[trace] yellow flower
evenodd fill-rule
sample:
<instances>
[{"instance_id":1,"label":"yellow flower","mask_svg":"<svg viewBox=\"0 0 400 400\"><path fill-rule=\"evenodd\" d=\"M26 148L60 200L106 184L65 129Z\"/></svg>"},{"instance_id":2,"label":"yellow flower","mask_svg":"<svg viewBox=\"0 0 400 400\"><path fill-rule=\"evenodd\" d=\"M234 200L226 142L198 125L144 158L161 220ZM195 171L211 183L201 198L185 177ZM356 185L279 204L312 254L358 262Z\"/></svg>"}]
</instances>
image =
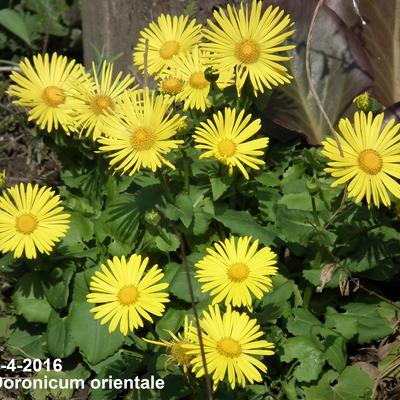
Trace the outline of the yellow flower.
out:
<instances>
[{"instance_id":1,"label":"yellow flower","mask_svg":"<svg viewBox=\"0 0 400 400\"><path fill-rule=\"evenodd\" d=\"M211 85L205 76L205 72L210 64L210 58L206 53L200 50L198 46L195 46L192 50L185 55L176 58L171 68L174 76L181 80L184 84L181 90L176 93L175 97L176 101L184 101L184 110L191 109L197 109L204 111L211 105L207 98L209 94ZM217 85L221 88L228 86L230 82L229 78L226 73L220 75L216 82Z\"/></svg>"},{"instance_id":2,"label":"yellow flower","mask_svg":"<svg viewBox=\"0 0 400 400\"><path fill-rule=\"evenodd\" d=\"M75 114L77 128L80 128L80 134L85 131L86 136L92 136L95 141L103 132L104 117L107 111L115 110L118 113L119 104L125 92L129 87L133 83L134 79L128 75L121 80L123 72L119 72L113 80L113 65L104 61L101 71L100 79L98 79L98 72L93 62L93 77L89 77L87 84L81 84L76 86L76 97L81 101L75 106L76 116Z\"/></svg>"},{"instance_id":3,"label":"yellow flower","mask_svg":"<svg viewBox=\"0 0 400 400\"><path fill-rule=\"evenodd\" d=\"M173 362L177 365L182 368L185 374L187 373L190 366L190 363L193 358L192 355L187 354L187 350L183 346L191 342L188 336L191 328L192 327L191 323L189 324L188 318L189 317L185 316L184 323L184 328L183 333L179 333L176 336L173 332L166 330L173 340L169 341L162 339L160 341L156 341L147 339L143 339L144 341L161 346L166 347L169 354L167 361L169 362Z\"/></svg>"},{"instance_id":4,"label":"yellow flower","mask_svg":"<svg viewBox=\"0 0 400 400\"><path fill-rule=\"evenodd\" d=\"M276 254L268 247L264 247L257 251L259 244L258 239L250 246L252 238L246 236L237 238L233 237L226 239L215 244L213 248L207 248L208 255L206 256L195 265L198 271L196 277L200 283L204 283L202 286L202 292L211 292L210 295L214 296L212 304L219 303L225 299L225 305L240 306L247 306L249 310L252 310L252 293L256 298L261 299L265 293L270 291L273 285L270 276L277 274L276 259Z\"/></svg>"},{"instance_id":5,"label":"yellow flower","mask_svg":"<svg viewBox=\"0 0 400 400\"><path fill-rule=\"evenodd\" d=\"M74 60L70 61L64 56L59 56L54 52L51 57L46 53L43 58L40 54L33 57L33 64L26 58L19 64L23 74L14 71L10 76L11 80L17 83L10 86L8 93L14 95L18 98L14 103L30 108L29 113L29 120L35 120L38 126L42 129L46 128L49 133L54 129L58 129L59 124L68 134L75 127L74 114L74 109L77 101L72 94L72 86L83 82L85 78L83 66L76 64Z\"/></svg>"},{"instance_id":6,"label":"yellow flower","mask_svg":"<svg viewBox=\"0 0 400 400\"><path fill-rule=\"evenodd\" d=\"M368 112L370 108L370 100L371 100L368 92L365 92L354 98L353 102L356 106L358 110L366 112Z\"/></svg>"},{"instance_id":7,"label":"yellow flower","mask_svg":"<svg viewBox=\"0 0 400 400\"><path fill-rule=\"evenodd\" d=\"M194 19L189 22L187 16L173 16L161 14L157 19L157 23L151 22L140 34L141 36L133 54L134 63L140 70L144 70L145 64L146 42L148 40L147 59L147 73L151 75L155 73L160 73L164 68L169 66L175 55L185 54L194 45L201 41L201 25L196 23Z\"/></svg>"},{"instance_id":8,"label":"yellow flower","mask_svg":"<svg viewBox=\"0 0 400 400\"><path fill-rule=\"evenodd\" d=\"M250 319L248 314L232 311L230 305L222 316L218 304L203 313L203 318L200 322L203 334L204 351L208 370L214 382L214 389L227 375L230 386L233 390L237 384L244 387L247 382L251 383L263 381L260 372L267 373L267 366L253 356L272 355L274 344L259 338L264 335L255 319ZM192 360L193 370L198 378L204 375L204 371L197 332L193 327L189 336L193 343L184 345L188 352L196 357Z\"/></svg>"},{"instance_id":9,"label":"yellow flower","mask_svg":"<svg viewBox=\"0 0 400 400\"><path fill-rule=\"evenodd\" d=\"M119 323L121 333L126 336L129 332L144 326L143 319L153 323L152 315L161 316L165 310L165 303L169 301L168 294L161 291L168 287L168 283L159 283L164 276L162 271L156 264L144 275L149 259L134 253L127 261L125 257L111 259L107 260L108 267L102 263L101 272L97 271L91 279L90 284L90 292L87 296L88 303L103 303L91 309L95 319L101 319L101 325L110 321L109 332L115 331Z\"/></svg>"},{"instance_id":10,"label":"yellow flower","mask_svg":"<svg viewBox=\"0 0 400 400\"><path fill-rule=\"evenodd\" d=\"M175 170L175 167L163 157L184 141L180 140L171 140L179 128L184 118L177 114L171 114L170 107L173 98L151 94L147 90L125 95L121 103L119 115L108 115L105 119L104 132L106 136L98 139L102 146L98 149L102 152L111 153L106 156L111 158L110 165L124 173L132 175L141 168L149 168L154 172L164 164Z\"/></svg>"},{"instance_id":11,"label":"yellow flower","mask_svg":"<svg viewBox=\"0 0 400 400\"><path fill-rule=\"evenodd\" d=\"M285 40L292 35L294 31L286 29L293 26L288 15L284 16L284 12L277 7L270 6L262 13L262 1L253 0L249 11L249 5L241 3L240 9L227 5L227 14L221 8L213 13L216 23L208 21L210 28L204 31L204 37L210 41L204 44L204 48L212 54L214 67L221 71L228 71L236 76L236 84L239 94L248 76L255 94L259 91L264 92L264 87L270 89L281 84L289 83L292 77L282 62L289 60L291 57L279 54L292 49L296 46L290 45L281 45Z\"/></svg>"},{"instance_id":12,"label":"yellow flower","mask_svg":"<svg viewBox=\"0 0 400 400\"><path fill-rule=\"evenodd\" d=\"M69 215L63 212L60 197L54 194L52 189L29 184L26 186L22 183L4 191L0 197L0 251L5 252L14 251L14 258L20 258L24 252L27 259L32 259L37 257L37 250L41 253L50 254L54 246L65 234L69 226Z\"/></svg>"},{"instance_id":13,"label":"yellow flower","mask_svg":"<svg viewBox=\"0 0 400 400\"><path fill-rule=\"evenodd\" d=\"M260 138L252 140L248 140L260 130L261 126L260 119L250 122L251 118L251 113L245 116L243 110L236 116L236 109L225 108L223 115L221 111L213 115L213 120L209 119L205 122L201 122L201 127L197 127L195 131L194 138L196 144L196 148L208 150L199 156L205 158L215 157L220 162L229 166L229 174L233 173L233 167L238 167L246 179L250 179L248 173L244 167L246 165L254 169L259 170L259 165L265 165L264 161L256 157L265 155L263 150L267 147L269 138Z\"/></svg>"},{"instance_id":14,"label":"yellow flower","mask_svg":"<svg viewBox=\"0 0 400 400\"><path fill-rule=\"evenodd\" d=\"M158 88L161 93L167 94L173 96L177 95L183 88L183 86L184 82L180 79L178 77L174 76L170 70L163 74L163 76L159 76L159 79Z\"/></svg>"},{"instance_id":15,"label":"yellow flower","mask_svg":"<svg viewBox=\"0 0 400 400\"><path fill-rule=\"evenodd\" d=\"M399 132L400 124L396 124L394 119L390 120L386 125L382 127L384 117L383 113L374 117L372 113L356 112L354 116L354 127L348 118L340 119L339 126L338 140L343 151L343 158L337 144L331 137L322 142L323 148L322 153L331 160L325 170L338 179L330 186L335 187L348 181L348 191L349 197L356 197L355 201L359 202L365 197L369 207L372 201L378 208L381 202L386 206L390 206L390 200L388 192L392 193L396 198L400 198L400 185L391 177L400 178L400 137Z\"/></svg>"}]
</instances>

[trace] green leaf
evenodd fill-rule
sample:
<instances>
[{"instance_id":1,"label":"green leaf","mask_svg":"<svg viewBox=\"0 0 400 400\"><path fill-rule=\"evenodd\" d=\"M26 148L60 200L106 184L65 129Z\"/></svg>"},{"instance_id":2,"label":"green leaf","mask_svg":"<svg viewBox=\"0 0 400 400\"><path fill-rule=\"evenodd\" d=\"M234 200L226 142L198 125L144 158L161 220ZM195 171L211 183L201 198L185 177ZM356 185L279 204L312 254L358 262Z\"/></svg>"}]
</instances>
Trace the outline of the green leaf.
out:
<instances>
[{"instance_id":1,"label":"green leaf","mask_svg":"<svg viewBox=\"0 0 400 400\"><path fill-rule=\"evenodd\" d=\"M134 178L126 175L109 175L106 185L107 199L107 204L115 201L119 195L121 193L126 191L132 183Z\"/></svg>"},{"instance_id":2,"label":"green leaf","mask_svg":"<svg viewBox=\"0 0 400 400\"><path fill-rule=\"evenodd\" d=\"M176 198L176 206L179 211L179 217L185 227L188 228L190 225L192 221L193 217L193 205L191 197L189 195L182 193L180 193Z\"/></svg>"},{"instance_id":3,"label":"green leaf","mask_svg":"<svg viewBox=\"0 0 400 400\"><path fill-rule=\"evenodd\" d=\"M358 366L347 366L340 375L333 371L329 371L323 375L316 386L304 388L307 400L362 400L369 399L371 395L373 384L373 382L366 373L360 370Z\"/></svg>"},{"instance_id":4,"label":"green leaf","mask_svg":"<svg viewBox=\"0 0 400 400\"><path fill-rule=\"evenodd\" d=\"M228 190L232 183L232 179L224 175L221 177L211 177L210 180L211 185L212 195L214 201L218 200L224 193Z\"/></svg>"},{"instance_id":5,"label":"green leaf","mask_svg":"<svg viewBox=\"0 0 400 400\"><path fill-rule=\"evenodd\" d=\"M311 213L306 211L289 209L283 205L277 205L275 212L276 214L276 228L282 238L292 243L298 243L304 246L308 243L310 237L314 230L310 222L312 222L313 218Z\"/></svg>"},{"instance_id":6,"label":"green leaf","mask_svg":"<svg viewBox=\"0 0 400 400\"><path fill-rule=\"evenodd\" d=\"M95 271L99 271L98 266L91 268L84 271L76 274L74 278L73 289L72 301L85 303L87 301L86 297L89 292L89 286L91 278L94 275Z\"/></svg>"},{"instance_id":7,"label":"green leaf","mask_svg":"<svg viewBox=\"0 0 400 400\"><path fill-rule=\"evenodd\" d=\"M0 320L0 339L4 339L2 340L8 339L12 332L12 325L15 323L16 319L14 316L8 315L7 316L1 317Z\"/></svg>"},{"instance_id":8,"label":"green leaf","mask_svg":"<svg viewBox=\"0 0 400 400\"><path fill-rule=\"evenodd\" d=\"M178 237L173 233L163 228L160 228L163 234L158 236L156 236L155 241L157 247L160 251L165 252L169 252L176 251L180 245L180 242Z\"/></svg>"},{"instance_id":9,"label":"green leaf","mask_svg":"<svg viewBox=\"0 0 400 400\"><path fill-rule=\"evenodd\" d=\"M339 228L341 239L345 244L342 247L339 256L345 258L344 264L351 272L358 273L370 270L377 268L390 274L390 269L396 269L397 263L393 262L393 258L400 255L400 250L398 244L400 239L400 235L398 231L392 228L384 226L380 227L368 232L370 226L365 224L358 225L353 224L353 229L347 230L346 225Z\"/></svg>"},{"instance_id":10,"label":"green leaf","mask_svg":"<svg viewBox=\"0 0 400 400\"><path fill-rule=\"evenodd\" d=\"M163 316L156 324L156 331L159 337L166 339L170 339L170 335L165 331L170 331L175 333L180 327L183 323L184 315L187 314L187 311L173 307L169 307L167 311Z\"/></svg>"},{"instance_id":11,"label":"green leaf","mask_svg":"<svg viewBox=\"0 0 400 400\"><path fill-rule=\"evenodd\" d=\"M269 245L273 243L274 237L270 231L266 228L259 224L256 220L249 212L245 211L238 211L229 209L221 212L216 212L215 219L224 225L224 226L232 231L232 233L237 234L243 236L248 235L253 237L253 239L258 239L261 243L265 245Z\"/></svg>"},{"instance_id":12,"label":"green leaf","mask_svg":"<svg viewBox=\"0 0 400 400\"><path fill-rule=\"evenodd\" d=\"M49 353L54 357L65 358L72 354L76 347L76 346L72 339L70 331L70 320L69 316L62 318L53 310L49 318L47 329L47 344Z\"/></svg>"},{"instance_id":13,"label":"green leaf","mask_svg":"<svg viewBox=\"0 0 400 400\"><path fill-rule=\"evenodd\" d=\"M285 362L290 362L293 360L299 360L299 365L294 368L293 375L300 382L310 382L313 380L317 379L322 370L323 366L325 363L325 358L323 353L315 341L308 337L300 336L287 339L283 344L280 359Z\"/></svg>"},{"instance_id":14,"label":"green leaf","mask_svg":"<svg viewBox=\"0 0 400 400\"><path fill-rule=\"evenodd\" d=\"M132 244L126 243L122 243L118 240L114 240L108 245L107 249L111 256L118 256L116 257L126 256L130 255L132 252Z\"/></svg>"},{"instance_id":15,"label":"green leaf","mask_svg":"<svg viewBox=\"0 0 400 400\"><path fill-rule=\"evenodd\" d=\"M208 197L203 198L202 196L199 200L194 202L194 207L193 235L201 235L207 232L209 229L210 224L215 214L214 206L214 202Z\"/></svg>"},{"instance_id":16,"label":"green leaf","mask_svg":"<svg viewBox=\"0 0 400 400\"><path fill-rule=\"evenodd\" d=\"M27 323L24 321L17 321L9 338L6 343L7 350L13 355L18 356L43 359L45 358L45 344L46 342L44 332L39 325Z\"/></svg>"},{"instance_id":17,"label":"green leaf","mask_svg":"<svg viewBox=\"0 0 400 400\"><path fill-rule=\"evenodd\" d=\"M26 24L21 15L17 11L10 9L6 8L0 10L0 25L2 25L11 32L27 43L31 47L30 34Z\"/></svg>"},{"instance_id":18,"label":"green leaf","mask_svg":"<svg viewBox=\"0 0 400 400\"><path fill-rule=\"evenodd\" d=\"M312 313L305 309L301 308L293 309L293 317L289 319L287 324L287 328L289 332L296 336L306 336L311 337L315 335L315 328L322 327L322 324Z\"/></svg>"},{"instance_id":19,"label":"green leaf","mask_svg":"<svg viewBox=\"0 0 400 400\"><path fill-rule=\"evenodd\" d=\"M95 271L99 271L99 267L94 267L75 275L73 293L69 316L71 337L78 346L81 352L90 364L96 364L102 360L115 353L122 344L124 340L123 335L118 330L110 334L108 331L108 325L101 325L99 321L94 319L90 309L94 306L86 302L86 297L89 292L89 288L90 280ZM82 321L85 321L85 329L82 329Z\"/></svg>"},{"instance_id":20,"label":"green leaf","mask_svg":"<svg viewBox=\"0 0 400 400\"><path fill-rule=\"evenodd\" d=\"M336 332L340 333L346 340L350 340L357 334L358 324L357 319L347 315L343 313L339 313L334 309L332 307L328 307L325 317L325 326L332 329Z\"/></svg>"},{"instance_id":21,"label":"green leaf","mask_svg":"<svg viewBox=\"0 0 400 400\"><path fill-rule=\"evenodd\" d=\"M336 371L340 372L346 367L347 358L346 343L344 337L338 335L333 334L327 336L324 342L324 348L325 356L327 361Z\"/></svg>"},{"instance_id":22,"label":"green leaf","mask_svg":"<svg viewBox=\"0 0 400 400\"><path fill-rule=\"evenodd\" d=\"M380 339L393 333L393 329L391 327L388 320L379 314L379 305L375 304L351 303L343 307L346 311L345 315L356 318L358 322L358 342L361 344L370 342L374 340Z\"/></svg>"},{"instance_id":23,"label":"green leaf","mask_svg":"<svg viewBox=\"0 0 400 400\"><path fill-rule=\"evenodd\" d=\"M288 279L280 275L272 277L273 288L271 292L265 294L262 299L262 304L263 306L262 311L257 318L261 322L273 321L281 317L284 312L290 310L290 305L289 300L293 294L295 285L294 281Z\"/></svg>"},{"instance_id":24,"label":"green leaf","mask_svg":"<svg viewBox=\"0 0 400 400\"><path fill-rule=\"evenodd\" d=\"M70 308L70 325L71 335L75 343L77 344L80 351L87 361L92 364L96 364L116 352L122 345L125 337L117 330L110 334L108 331L108 325L101 325L99 321L94 319L90 309L94 306L85 302L85 303L73 301ZM82 324L84 320L84 329Z\"/></svg>"},{"instance_id":25,"label":"green leaf","mask_svg":"<svg viewBox=\"0 0 400 400\"><path fill-rule=\"evenodd\" d=\"M37 273L27 273L20 278L17 284L16 290L12 296L13 301L18 314L22 314L27 321L32 322L47 323L51 311L51 307L45 296L45 288L41 276Z\"/></svg>"},{"instance_id":26,"label":"green leaf","mask_svg":"<svg viewBox=\"0 0 400 400\"><path fill-rule=\"evenodd\" d=\"M169 263L166 267L166 274L172 277L169 288L168 287L169 292L178 298L187 302L187 303L191 303L190 293L189 293L186 273L183 266L179 264L175 263ZM208 294L202 293L200 287L200 283L194 278L195 272L193 267L191 262L189 270L194 293L195 299L197 303L210 298ZM201 258L201 254L199 258Z\"/></svg>"},{"instance_id":27,"label":"green leaf","mask_svg":"<svg viewBox=\"0 0 400 400\"><path fill-rule=\"evenodd\" d=\"M378 312L379 308L376 304L350 303L343 307L347 311L343 313L338 313L330 307L327 311L325 325L329 328L331 328L340 333L347 339L351 339L356 334L358 343L362 344L377 340L389 335L392 334L393 330L386 318L382 317Z\"/></svg>"},{"instance_id":28,"label":"green leaf","mask_svg":"<svg viewBox=\"0 0 400 400\"><path fill-rule=\"evenodd\" d=\"M91 369L95 372L97 379L107 379L111 374L114 378L123 379L129 378L131 379L136 375L135 373L139 368L144 357L138 353L129 350L129 352L120 351L95 365L90 365ZM96 389L91 391L91 400L113 400L119 398L118 393L122 390L114 389Z\"/></svg>"},{"instance_id":29,"label":"green leaf","mask_svg":"<svg viewBox=\"0 0 400 400\"><path fill-rule=\"evenodd\" d=\"M361 371L359 367L355 366L347 366L344 370L340 376L339 375L338 383L334 386L333 390L337 398L342 399L364 399L370 397L373 385L373 382L365 372Z\"/></svg>"},{"instance_id":30,"label":"green leaf","mask_svg":"<svg viewBox=\"0 0 400 400\"><path fill-rule=\"evenodd\" d=\"M66 170L61 173L61 177L65 183L67 187L80 190L85 198L88 199L95 209L99 209L102 201L102 196L106 191L106 182L107 176L103 173L99 167L97 168L84 167L72 170Z\"/></svg>"},{"instance_id":31,"label":"green leaf","mask_svg":"<svg viewBox=\"0 0 400 400\"><path fill-rule=\"evenodd\" d=\"M64 270L60 270L61 277L54 276L53 272L55 272L59 269L54 269L51 273L50 277L46 280L44 280L44 292L47 299L53 308L57 309L61 309L67 306L69 295L69 286L75 270L75 266L68 266Z\"/></svg>"},{"instance_id":32,"label":"green leaf","mask_svg":"<svg viewBox=\"0 0 400 400\"><path fill-rule=\"evenodd\" d=\"M283 205L289 209L296 210L308 211L312 211L312 199L309 193L304 190L306 190L305 187L300 189L305 191L303 192L297 193L294 192L283 195L277 203ZM332 190L327 193L331 196L328 198L323 200L320 196L314 196L315 201L316 209L319 213L319 216L322 217L329 210L325 201L328 201L328 205L333 198L332 194ZM304 180L301 180L301 186L304 186ZM337 193L333 192L334 197Z\"/></svg>"},{"instance_id":33,"label":"green leaf","mask_svg":"<svg viewBox=\"0 0 400 400\"><path fill-rule=\"evenodd\" d=\"M122 244L132 246L133 248L137 238L141 214L140 211L136 196L129 194L121 194L118 198L103 211L95 223L95 234L98 241L103 242L106 237L110 237Z\"/></svg>"},{"instance_id":34,"label":"green leaf","mask_svg":"<svg viewBox=\"0 0 400 400\"><path fill-rule=\"evenodd\" d=\"M72 380L81 380L79 381L74 381L74 384L78 384L80 388L82 387L81 383L83 383L90 377L90 373L83 365L79 364L72 370L64 370L59 372L53 371L47 371L43 369L34 376L35 379L39 379L43 381L46 376L48 380L53 379L64 382L72 382ZM63 389L59 388L53 389L43 389L38 388L30 390L33 400L47 400L48 398L60 400L68 400L72 399L74 394L75 388L71 388Z\"/></svg>"},{"instance_id":35,"label":"green leaf","mask_svg":"<svg viewBox=\"0 0 400 400\"><path fill-rule=\"evenodd\" d=\"M71 216L70 222L70 226L64 238L61 243L66 245L70 245L83 242L84 241L89 241L93 237L94 231L94 225L91 218L89 218L80 213L76 212L68 212Z\"/></svg>"}]
</instances>

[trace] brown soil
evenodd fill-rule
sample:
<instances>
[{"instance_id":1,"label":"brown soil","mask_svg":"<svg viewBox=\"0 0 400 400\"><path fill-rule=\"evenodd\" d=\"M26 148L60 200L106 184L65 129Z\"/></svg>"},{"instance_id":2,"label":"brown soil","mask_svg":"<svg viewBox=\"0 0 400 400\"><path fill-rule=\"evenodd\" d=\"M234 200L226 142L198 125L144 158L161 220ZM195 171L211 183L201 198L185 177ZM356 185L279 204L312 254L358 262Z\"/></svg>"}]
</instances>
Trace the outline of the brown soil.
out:
<instances>
[{"instance_id":1,"label":"brown soil","mask_svg":"<svg viewBox=\"0 0 400 400\"><path fill-rule=\"evenodd\" d=\"M54 185L59 183L59 177L60 165L54 153L49 149L44 146L40 135L35 127L33 123L28 123L26 110L19 106L12 104L10 96L5 92L9 84L4 75L0 75L0 173L5 169L6 175L7 186L11 186L20 182L34 182L43 185Z\"/></svg>"}]
</instances>

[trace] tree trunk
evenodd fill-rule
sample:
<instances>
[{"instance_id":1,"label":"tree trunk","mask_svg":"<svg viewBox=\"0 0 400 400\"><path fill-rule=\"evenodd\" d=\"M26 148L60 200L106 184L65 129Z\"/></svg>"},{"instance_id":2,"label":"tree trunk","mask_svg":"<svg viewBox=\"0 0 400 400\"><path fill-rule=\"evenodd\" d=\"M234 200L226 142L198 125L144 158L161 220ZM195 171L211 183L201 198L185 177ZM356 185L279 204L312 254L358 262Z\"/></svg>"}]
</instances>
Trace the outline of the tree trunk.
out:
<instances>
[{"instance_id":1,"label":"tree trunk","mask_svg":"<svg viewBox=\"0 0 400 400\"><path fill-rule=\"evenodd\" d=\"M140 31L152 20L156 19L161 13L169 13L173 15L188 13L199 22L205 23L207 19L211 17L213 8L230 3L238 3L238 0L188 0L82 0L82 15L83 37L84 61L86 66L90 67L92 61L96 61L96 51L108 58L112 58L121 54L114 63L117 70L132 72L132 52L137 43Z\"/></svg>"},{"instance_id":2,"label":"tree trunk","mask_svg":"<svg viewBox=\"0 0 400 400\"><path fill-rule=\"evenodd\" d=\"M178 4L182 5L186 2L182 0L82 0L82 15L83 37L84 61L87 67L91 66L92 61L96 61L96 51L100 52L105 58L111 58L119 56L114 63L117 71L120 70L127 72L132 72L132 52L138 40L140 31L147 25L149 21L157 17L162 12L167 13L172 11L179 10Z\"/></svg>"}]
</instances>

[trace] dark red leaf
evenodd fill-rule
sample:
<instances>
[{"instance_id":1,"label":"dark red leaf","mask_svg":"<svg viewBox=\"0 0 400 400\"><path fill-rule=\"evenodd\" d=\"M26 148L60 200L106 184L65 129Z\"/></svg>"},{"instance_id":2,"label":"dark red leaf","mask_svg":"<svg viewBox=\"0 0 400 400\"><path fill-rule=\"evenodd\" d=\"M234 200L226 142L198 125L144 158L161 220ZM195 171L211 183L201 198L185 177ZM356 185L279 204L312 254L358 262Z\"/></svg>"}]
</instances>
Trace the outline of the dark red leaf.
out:
<instances>
[{"instance_id":1,"label":"dark red leaf","mask_svg":"<svg viewBox=\"0 0 400 400\"><path fill-rule=\"evenodd\" d=\"M313 83L324 108L332 123L336 124L354 98L354 97L372 85L369 62L360 43L335 13L326 6L322 6L317 17L313 32L313 38L310 49L310 60ZM279 6L288 12L295 23L296 32L293 39L297 46L293 53L294 58L287 64L294 78L293 82L275 91L267 109L267 116L277 123L291 130L304 134L310 144L319 144L324 137L329 134L329 129L310 91L306 76L305 61L305 52L307 35L312 17L317 1L313 0L302 1L294 0L272 0L265 3L271 3Z\"/></svg>"}]
</instances>

